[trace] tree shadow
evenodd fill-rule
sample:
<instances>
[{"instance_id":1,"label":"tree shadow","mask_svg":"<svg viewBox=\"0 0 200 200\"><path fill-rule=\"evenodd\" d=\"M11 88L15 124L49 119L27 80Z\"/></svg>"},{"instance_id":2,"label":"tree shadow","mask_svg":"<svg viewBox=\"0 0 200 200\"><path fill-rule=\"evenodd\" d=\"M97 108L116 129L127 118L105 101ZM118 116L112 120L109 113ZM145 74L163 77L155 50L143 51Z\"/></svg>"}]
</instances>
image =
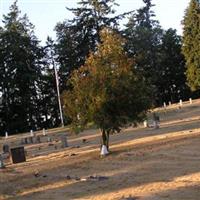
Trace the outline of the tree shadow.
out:
<instances>
[{"instance_id":1,"label":"tree shadow","mask_svg":"<svg viewBox=\"0 0 200 200\"><path fill-rule=\"evenodd\" d=\"M116 156L120 156L120 152L115 152L113 157L112 155L102 160L89 160L88 163L84 163L79 167L81 171L83 166L92 167L94 161L96 162L96 166L98 172L98 166L102 170L104 165L105 167L104 171L101 171L97 173L102 173L102 175L112 173L113 170L118 170L121 172L108 176L108 179L101 181L84 181L78 180L73 182L67 183L60 187L51 188L44 191L34 192L27 195L17 196L12 199L20 199L20 200L32 198L39 199L45 199L49 194L52 199L57 199L57 195L63 194L61 199L86 199L92 196L98 195L102 195L106 196L106 194L119 192L117 191L131 188L144 187L149 184L162 182L165 183L171 182L176 178L196 173L200 173L198 167L196 167L199 161L195 158L191 158L190 154L184 156L176 155L168 156L165 160L165 155L162 154L163 151L160 151L160 153L152 158L150 153L142 156L140 155L135 156L129 155L125 158L119 157L117 161L113 158ZM85 170L82 174L82 176L89 176L91 172ZM164 149L170 152L172 146L165 146ZM142 147L136 151L144 150ZM183 168L182 166L186 163L188 164ZM55 180L51 180L52 182L56 184ZM45 184L39 186L41 187L45 186ZM187 147L187 142L185 145L184 147ZM174 159L177 159L175 164ZM78 171L78 165L76 165L77 169ZM48 194L46 197L46 191ZM183 146L183 144L178 145ZM162 193L165 195L165 192Z\"/></svg>"}]
</instances>

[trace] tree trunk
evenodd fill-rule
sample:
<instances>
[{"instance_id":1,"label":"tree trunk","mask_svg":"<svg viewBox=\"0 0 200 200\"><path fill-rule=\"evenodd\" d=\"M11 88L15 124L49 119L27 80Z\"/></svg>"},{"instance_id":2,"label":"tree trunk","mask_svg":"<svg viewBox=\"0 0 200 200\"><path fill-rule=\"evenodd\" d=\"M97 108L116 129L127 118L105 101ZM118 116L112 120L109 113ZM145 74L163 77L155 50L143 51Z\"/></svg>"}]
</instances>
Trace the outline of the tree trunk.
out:
<instances>
[{"instance_id":1,"label":"tree trunk","mask_svg":"<svg viewBox=\"0 0 200 200\"><path fill-rule=\"evenodd\" d=\"M106 146L108 151L109 151L109 131L107 131L104 129L101 130L102 134L102 145L105 145Z\"/></svg>"}]
</instances>

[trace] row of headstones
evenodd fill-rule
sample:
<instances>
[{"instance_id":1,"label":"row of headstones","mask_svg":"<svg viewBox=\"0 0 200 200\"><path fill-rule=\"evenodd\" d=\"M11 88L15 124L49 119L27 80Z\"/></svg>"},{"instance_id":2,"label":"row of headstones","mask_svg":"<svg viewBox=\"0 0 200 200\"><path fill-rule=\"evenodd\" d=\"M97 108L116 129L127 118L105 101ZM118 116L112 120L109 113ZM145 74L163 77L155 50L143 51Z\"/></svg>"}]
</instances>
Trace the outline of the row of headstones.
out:
<instances>
[{"instance_id":1,"label":"row of headstones","mask_svg":"<svg viewBox=\"0 0 200 200\"><path fill-rule=\"evenodd\" d=\"M24 150L24 146L18 147L17 147L10 149L9 145L8 144L4 144L3 147L3 154L0 154L0 169L5 168L5 166L3 162L3 156L1 155L5 154L9 154L9 158L11 156L13 164L14 163L25 162L26 160L25 152ZM64 148L68 147L68 144L66 135L63 135L60 137L61 141L61 147ZM33 142L33 137L29 137L27 141L27 143L29 139L31 141L29 142ZM52 142L52 140L49 136L48 138L48 142ZM23 142L27 140L24 138L25 140Z\"/></svg>"},{"instance_id":2,"label":"row of headstones","mask_svg":"<svg viewBox=\"0 0 200 200\"><path fill-rule=\"evenodd\" d=\"M30 135L31 137L35 137L36 135L37 134L32 131L34 130L30 130ZM46 136L46 130L44 128L42 131L43 136ZM9 138L7 137L9 136L7 130L5 133L5 138Z\"/></svg>"},{"instance_id":3,"label":"row of headstones","mask_svg":"<svg viewBox=\"0 0 200 200\"><path fill-rule=\"evenodd\" d=\"M21 139L21 143L22 145L25 144L41 143L41 141L40 136L31 137L33 136L29 137L26 137Z\"/></svg>"},{"instance_id":4,"label":"row of headstones","mask_svg":"<svg viewBox=\"0 0 200 200\"><path fill-rule=\"evenodd\" d=\"M39 143L43 142L41 140L41 136L37 135L39 136L35 136L31 137L33 136L29 137L26 137L21 139L21 143L22 145L25 144L30 144ZM60 136L61 143L63 148L68 147L67 136L65 135L61 135L63 136ZM47 140L48 143L53 142L52 138L49 136L48 135Z\"/></svg>"},{"instance_id":5,"label":"row of headstones","mask_svg":"<svg viewBox=\"0 0 200 200\"><path fill-rule=\"evenodd\" d=\"M183 102L180 98L179 102L179 106L182 106L183 104ZM168 107L167 106L166 102L163 103L164 108ZM194 103L192 102L192 98L189 98L189 99L190 104ZM170 101L169 101L168 105L171 106L172 105Z\"/></svg>"}]
</instances>

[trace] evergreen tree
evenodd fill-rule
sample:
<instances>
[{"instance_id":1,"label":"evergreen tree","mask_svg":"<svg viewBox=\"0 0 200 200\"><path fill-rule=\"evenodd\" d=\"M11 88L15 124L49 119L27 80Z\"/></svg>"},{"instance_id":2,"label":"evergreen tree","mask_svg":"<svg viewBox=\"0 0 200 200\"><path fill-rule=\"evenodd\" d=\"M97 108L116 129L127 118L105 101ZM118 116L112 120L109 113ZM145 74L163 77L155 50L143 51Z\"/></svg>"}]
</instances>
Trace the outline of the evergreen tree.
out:
<instances>
[{"instance_id":1,"label":"evergreen tree","mask_svg":"<svg viewBox=\"0 0 200 200\"><path fill-rule=\"evenodd\" d=\"M192 90L196 90L200 88L200 2L197 0L191 0L189 6L186 10L183 22L183 44L182 49L186 60L187 76L187 80L188 84Z\"/></svg>"},{"instance_id":2,"label":"evergreen tree","mask_svg":"<svg viewBox=\"0 0 200 200\"><path fill-rule=\"evenodd\" d=\"M152 7L154 6L151 2L151 0L142 0L145 4L145 6L137 10L137 12L133 14L130 18L128 24L127 22L126 28L124 32L125 37L127 38L127 42L126 46L128 54L135 59L137 69L145 76L146 80L150 80L153 83L156 75L155 72L158 60L157 60L159 52L159 48L161 40L162 34L162 30L159 25L158 21L154 20L154 16L155 16L154 12L152 11Z\"/></svg>"},{"instance_id":3,"label":"evergreen tree","mask_svg":"<svg viewBox=\"0 0 200 200\"><path fill-rule=\"evenodd\" d=\"M109 147L109 134L116 131L120 131L120 128L126 125L127 123L140 121L144 116L146 111L150 106L150 93L144 83L143 78L138 75L133 68L134 63L133 60L128 58L123 49L123 44L124 42L119 35L108 29L104 29L101 33L101 42L95 52L90 54L83 66L73 72L71 78L70 77L71 90L65 91L63 95L63 99L65 112L70 118L72 121L72 127L77 131L82 130L82 128L86 127L89 122L93 122L97 127L101 129L102 135L102 144Z\"/></svg>"},{"instance_id":4,"label":"evergreen tree","mask_svg":"<svg viewBox=\"0 0 200 200\"><path fill-rule=\"evenodd\" d=\"M75 69L79 67L84 64L85 60L88 55L90 51L94 51L99 40L99 35L100 31L103 27L118 28L118 21L124 17L127 13L121 14L123 15L114 16L115 11L113 7L119 5L115 3L115 0L80 0L78 8L66 8L73 13L75 17L71 20L67 20L62 23L57 24L56 28L57 36L57 41L56 52L58 56L58 61L60 65L61 89L61 90L66 89L66 81L70 73Z\"/></svg>"},{"instance_id":5,"label":"evergreen tree","mask_svg":"<svg viewBox=\"0 0 200 200\"><path fill-rule=\"evenodd\" d=\"M181 52L182 38L176 34L176 30L170 29L166 30L168 31L164 31L163 37L161 38L160 57L159 55L160 63L157 72L157 79L156 84L158 93L157 97L157 101L160 104L171 101L172 102L176 102L182 99L188 98L189 92L190 94L189 89L187 85L186 86L185 65L185 61L184 57Z\"/></svg>"},{"instance_id":6,"label":"evergreen tree","mask_svg":"<svg viewBox=\"0 0 200 200\"><path fill-rule=\"evenodd\" d=\"M41 75L42 58L44 55L42 49L38 46L39 43L33 32L34 27L29 21L26 15L20 18L20 12L17 6L17 1L10 7L10 12L6 15L3 16L3 22L4 26L0 33L0 90L2 102L0 110L0 120L1 118L0 131L2 135L5 130L11 133L25 131L32 129L37 129L37 122L40 118L40 114L37 109L38 97L38 79Z\"/></svg>"},{"instance_id":7,"label":"evergreen tree","mask_svg":"<svg viewBox=\"0 0 200 200\"><path fill-rule=\"evenodd\" d=\"M134 59L136 63L135 68L145 77L146 85L151 85L152 89L154 95L155 103L158 95L158 89L156 84L158 75L159 60L160 54L160 48L163 31L160 26L158 21L154 19L155 15L152 9L153 5L151 0L142 0L145 4L143 8L138 9L130 18L128 22L124 31L124 35L127 39L126 48L128 55Z\"/></svg>"}]
</instances>

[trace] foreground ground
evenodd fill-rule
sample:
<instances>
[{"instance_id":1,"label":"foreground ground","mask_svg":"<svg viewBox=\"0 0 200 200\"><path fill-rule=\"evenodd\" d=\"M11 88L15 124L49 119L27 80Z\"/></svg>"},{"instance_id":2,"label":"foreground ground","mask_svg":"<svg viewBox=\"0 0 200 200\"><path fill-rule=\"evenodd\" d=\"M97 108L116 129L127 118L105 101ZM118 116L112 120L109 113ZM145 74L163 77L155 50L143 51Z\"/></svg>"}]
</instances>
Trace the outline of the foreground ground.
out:
<instances>
[{"instance_id":1,"label":"foreground ground","mask_svg":"<svg viewBox=\"0 0 200 200\"><path fill-rule=\"evenodd\" d=\"M41 144L30 144L25 146L27 153L27 162L18 164L13 164L7 159L5 169L0 170L0 199L21 200L49 200L53 199L62 200L117 200L126 199L151 200L199 200L200 197L200 102L197 101L191 105L187 103L183 105L182 109L178 109L178 106L172 106L165 111L159 111L161 121L159 129L147 128L140 127L136 128L129 127L120 133L111 136L111 154L104 158L100 158L99 153L99 134L98 130L88 130L78 136L68 135L68 142L70 147L64 149L60 147L59 136L66 133L61 130L52 131L47 134L54 140L49 144L44 136ZM8 143L11 147L19 144L22 136L12 137L6 140L0 139L0 152L4 143Z\"/></svg>"}]
</instances>

